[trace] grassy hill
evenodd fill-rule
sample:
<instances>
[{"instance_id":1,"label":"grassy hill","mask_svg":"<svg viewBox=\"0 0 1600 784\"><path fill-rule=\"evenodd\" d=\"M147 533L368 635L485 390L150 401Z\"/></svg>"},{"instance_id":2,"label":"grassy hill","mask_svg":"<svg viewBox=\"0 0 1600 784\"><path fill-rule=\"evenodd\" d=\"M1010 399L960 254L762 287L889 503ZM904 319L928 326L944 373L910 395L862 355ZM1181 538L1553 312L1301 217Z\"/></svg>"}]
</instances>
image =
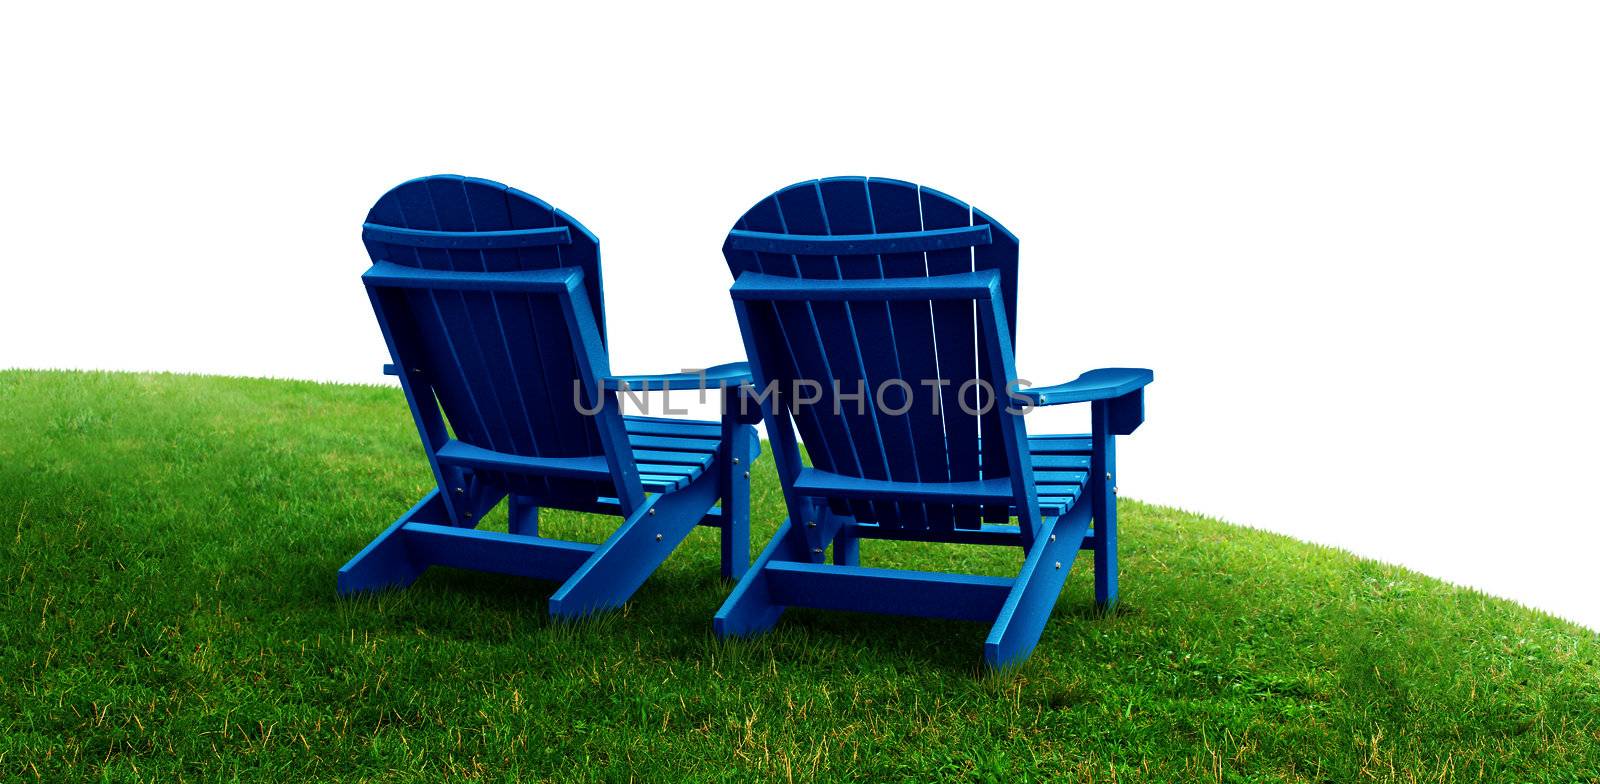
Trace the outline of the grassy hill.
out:
<instances>
[{"instance_id":1,"label":"grassy hill","mask_svg":"<svg viewBox=\"0 0 1600 784\"><path fill-rule=\"evenodd\" d=\"M990 676L979 671L982 625L791 610L774 634L751 641L717 642L709 621L729 586L717 578L714 532L696 532L624 610L578 625L550 625L543 612L552 584L435 568L410 590L350 601L334 597L334 571L427 489L430 479L397 389L187 376L0 371L0 780L625 780L1328 781L1590 781L1600 779L1600 641L1591 630L1383 563L1165 508L1122 500L1123 602L1108 616L1092 612L1088 568L1079 563L1033 658L1017 672ZM1014 573L1016 551L865 542L865 563ZM769 458L756 464L756 540L765 541L783 510ZM593 518L547 512L540 525L552 534L598 541L607 530Z\"/></svg>"}]
</instances>

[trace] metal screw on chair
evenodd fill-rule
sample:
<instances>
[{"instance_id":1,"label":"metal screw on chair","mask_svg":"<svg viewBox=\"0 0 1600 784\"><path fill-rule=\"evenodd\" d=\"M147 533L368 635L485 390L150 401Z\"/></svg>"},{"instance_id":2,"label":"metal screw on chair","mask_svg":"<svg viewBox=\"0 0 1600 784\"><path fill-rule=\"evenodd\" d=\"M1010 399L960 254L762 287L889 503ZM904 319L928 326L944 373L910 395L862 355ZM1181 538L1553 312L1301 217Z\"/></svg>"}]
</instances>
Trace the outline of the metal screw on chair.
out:
<instances>
[{"instance_id":1,"label":"metal screw on chair","mask_svg":"<svg viewBox=\"0 0 1600 784\"><path fill-rule=\"evenodd\" d=\"M750 479L750 472L746 470L743 474L744 478L748 479L749 477Z\"/></svg>"},{"instance_id":2,"label":"metal screw on chair","mask_svg":"<svg viewBox=\"0 0 1600 784\"><path fill-rule=\"evenodd\" d=\"M1057 538L1056 534L1052 534L1049 538L1050 543L1051 542L1055 542Z\"/></svg>"},{"instance_id":3,"label":"metal screw on chair","mask_svg":"<svg viewBox=\"0 0 1600 784\"><path fill-rule=\"evenodd\" d=\"M1117 494L1119 492L1117 487L1113 485L1112 492L1113 494Z\"/></svg>"},{"instance_id":4,"label":"metal screw on chair","mask_svg":"<svg viewBox=\"0 0 1600 784\"><path fill-rule=\"evenodd\" d=\"M735 456L732 460L733 464L740 464L740 458L736 457Z\"/></svg>"},{"instance_id":5,"label":"metal screw on chair","mask_svg":"<svg viewBox=\"0 0 1600 784\"><path fill-rule=\"evenodd\" d=\"M659 533L655 535L655 539L658 543L659 542L663 541L663 535Z\"/></svg>"},{"instance_id":6,"label":"metal screw on chair","mask_svg":"<svg viewBox=\"0 0 1600 784\"><path fill-rule=\"evenodd\" d=\"M805 524L810 528L816 528L818 524L814 521L809 521Z\"/></svg>"},{"instance_id":7,"label":"metal screw on chair","mask_svg":"<svg viewBox=\"0 0 1600 784\"><path fill-rule=\"evenodd\" d=\"M656 513L656 509L652 508L647 511L647 515L650 516L654 516Z\"/></svg>"},{"instance_id":8,"label":"metal screw on chair","mask_svg":"<svg viewBox=\"0 0 1600 784\"><path fill-rule=\"evenodd\" d=\"M1109 472L1107 472L1105 477L1109 482L1112 478L1112 474Z\"/></svg>"},{"instance_id":9,"label":"metal screw on chair","mask_svg":"<svg viewBox=\"0 0 1600 784\"><path fill-rule=\"evenodd\" d=\"M460 487L455 487L454 492L458 495L464 495L464 490Z\"/></svg>"},{"instance_id":10,"label":"metal screw on chair","mask_svg":"<svg viewBox=\"0 0 1600 784\"><path fill-rule=\"evenodd\" d=\"M1058 570L1061 569L1062 564L1058 561L1054 563L1054 568Z\"/></svg>"},{"instance_id":11,"label":"metal screw on chair","mask_svg":"<svg viewBox=\"0 0 1600 784\"><path fill-rule=\"evenodd\" d=\"M813 553L817 554L821 554L823 553L823 549L821 548L813 548Z\"/></svg>"}]
</instances>

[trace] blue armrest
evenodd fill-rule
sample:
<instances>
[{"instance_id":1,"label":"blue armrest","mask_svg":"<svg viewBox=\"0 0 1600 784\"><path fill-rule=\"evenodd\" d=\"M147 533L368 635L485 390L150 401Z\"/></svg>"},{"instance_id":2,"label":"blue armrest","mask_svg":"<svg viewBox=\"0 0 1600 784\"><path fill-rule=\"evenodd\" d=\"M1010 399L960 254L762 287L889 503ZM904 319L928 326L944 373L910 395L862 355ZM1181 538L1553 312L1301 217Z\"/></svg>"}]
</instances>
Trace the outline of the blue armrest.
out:
<instances>
[{"instance_id":1,"label":"blue armrest","mask_svg":"<svg viewBox=\"0 0 1600 784\"><path fill-rule=\"evenodd\" d=\"M734 362L707 368L701 373L683 373L609 376L604 379L604 388L609 391L621 391L624 384L632 391L693 390L740 386L753 383L753 379L747 362Z\"/></svg>"},{"instance_id":2,"label":"blue armrest","mask_svg":"<svg viewBox=\"0 0 1600 784\"><path fill-rule=\"evenodd\" d=\"M1108 406L1107 432L1111 435L1130 435L1144 420L1144 387L1153 381L1153 372L1147 369L1125 368L1109 368L1088 371L1072 382L1047 387L1018 390L1015 394L1030 400L1034 406L1042 406L1093 401Z\"/></svg>"},{"instance_id":3,"label":"blue armrest","mask_svg":"<svg viewBox=\"0 0 1600 784\"><path fill-rule=\"evenodd\" d=\"M1070 382L1051 386L1016 390L1016 394L1028 399L1036 406L1043 406L1112 399L1140 390L1153 381L1153 372L1147 369L1127 368L1108 368L1089 371Z\"/></svg>"}]
</instances>

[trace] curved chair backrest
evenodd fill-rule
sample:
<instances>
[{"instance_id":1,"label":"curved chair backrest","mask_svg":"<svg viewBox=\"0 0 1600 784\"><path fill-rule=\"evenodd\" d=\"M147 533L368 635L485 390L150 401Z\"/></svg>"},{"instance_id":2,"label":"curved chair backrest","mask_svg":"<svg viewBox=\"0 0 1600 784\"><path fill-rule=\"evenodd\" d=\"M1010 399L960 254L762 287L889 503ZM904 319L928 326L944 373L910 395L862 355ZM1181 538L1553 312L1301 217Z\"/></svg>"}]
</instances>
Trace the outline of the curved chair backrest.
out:
<instances>
[{"instance_id":1,"label":"curved chair backrest","mask_svg":"<svg viewBox=\"0 0 1600 784\"><path fill-rule=\"evenodd\" d=\"M527 494L553 505L619 495L611 483L571 462L551 464L549 475L493 471L496 459L509 466L504 455L554 460L605 456L604 418L584 414L574 390L574 380L606 375L598 241L581 224L537 198L493 181L441 174L409 181L390 190L370 209L362 236L377 271L386 264L440 273L436 284L417 278L402 286L373 289L374 301L426 440L432 428L436 470L451 460L472 467L480 475L501 476L512 492ZM581 269L581 277L539 287L505 274L565 269ZM503 457L447 446L442 425L429 426L430 414L442 408L456 441ZM612 459L632 467L632 456L624 449Z\"/></svg>"},{"instance_id":2,"label":"curved chair backrest","mask_svg":"<svg viewBox=\"0 0 1600 784\"><path fill-rule=\"evenodd\" d=\"M817 469L847 477L904 482L951 483L1008 478L1011 472L1002 433L1001 411L1007 404L1004 387L1009 370L992 366L978 298L892 296L874 301L827 296L822 287L805 296L744 302L747 343L759 387L776 381L783 395L797 379L821 383L822 400L793 412L793 419ZM736 280L746 273L810 280L925 278L994 271L1005 318L1004 343L1008 357L1015 335L1018 242L1005 228L968 204L933 190L898 180L851 177L807 181L784 188L757 203L740 218L724 245L724 255ZM831 510L885 526L935 530L978 527L980 522L1006 523L1007 503L920 503L829 499ZM963 384L977 378L988 383L999 399L983 414L976 387L966 390L967 409L960 405ZM864 386L867 393L864 409L852 395ZM894 379L910 385L909 400Z\"/></svg>"}]
</instances>

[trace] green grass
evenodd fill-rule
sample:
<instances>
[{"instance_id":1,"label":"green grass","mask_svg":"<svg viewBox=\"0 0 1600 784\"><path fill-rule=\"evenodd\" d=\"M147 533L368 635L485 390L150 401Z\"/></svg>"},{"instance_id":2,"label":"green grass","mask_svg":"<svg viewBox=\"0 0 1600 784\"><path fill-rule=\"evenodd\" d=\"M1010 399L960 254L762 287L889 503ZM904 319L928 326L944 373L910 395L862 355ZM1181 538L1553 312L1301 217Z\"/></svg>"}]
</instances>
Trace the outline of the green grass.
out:
<instances>
[{"instance_id":1,"label":"green grass","mask_svg":"<svg viewBox=\"0 0 1600 784\"><path fill-rule=\"evenodd\" d=\"M1167 508L1122 501L1122 604L1109 616L1093 613L1086 559L1080 559L1033 659L1015 672L987 675L978 668L985 628L974 624L791 610L774 633L751 641L717 642L709 621L729 587L717 578L715 532L696 532L624 610L576 625L550 625L543 612L552 584L435 568L409 590L348 601L334 597L335 570L426 490L430 481L399 392L383 388L186 376L0 371L0 778L20 780L619 780L1328 781L1589 781L1600 777L1600 640L1584 628L1399 568ZM866 563L1004 574L1018 563L1014 550L866 543ZM765 541L783 512L769 458L756 465L756 540ZM605 536L604 520L546 512L545 530L593 541Z\"/></svg>"}]
</instances>

